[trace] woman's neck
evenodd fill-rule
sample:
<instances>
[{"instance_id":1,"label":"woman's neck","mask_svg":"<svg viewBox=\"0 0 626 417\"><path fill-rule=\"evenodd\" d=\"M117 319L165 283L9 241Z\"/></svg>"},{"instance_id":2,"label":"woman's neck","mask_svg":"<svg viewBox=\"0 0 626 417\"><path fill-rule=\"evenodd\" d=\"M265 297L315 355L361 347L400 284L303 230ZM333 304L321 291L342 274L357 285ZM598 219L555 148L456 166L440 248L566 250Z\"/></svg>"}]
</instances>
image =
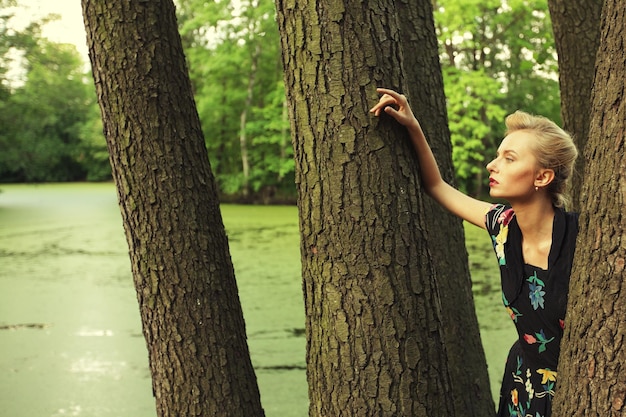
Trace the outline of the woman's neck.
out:
<instances>
[{"instance_id":1,"label":"woman's neck","mask_svg":"<svg viewBox=\"0 0 626 417\"><path fill-rule=\"evenodd\" d=\"M522 236L522 251L525 262L546 269L548 268L548 259L552 241L552 235L555 210L551 202L542 202L539 200L531 204L521 205L512 205Z\"/></svg>"},{"instance_id":2,"label":"woman's neck","mask_svg":"<svg viewBox=\"0 0 626 417\"><path fill-rule=\"evenodd\" d=\"M555 209L551 201L544 199L537 199L527 204L515 203L511 204L516 216L517 222L522 232L522 235L528 238L537 235L543 236L546 234L551 237Z\"/></svg>"}]
</instances>

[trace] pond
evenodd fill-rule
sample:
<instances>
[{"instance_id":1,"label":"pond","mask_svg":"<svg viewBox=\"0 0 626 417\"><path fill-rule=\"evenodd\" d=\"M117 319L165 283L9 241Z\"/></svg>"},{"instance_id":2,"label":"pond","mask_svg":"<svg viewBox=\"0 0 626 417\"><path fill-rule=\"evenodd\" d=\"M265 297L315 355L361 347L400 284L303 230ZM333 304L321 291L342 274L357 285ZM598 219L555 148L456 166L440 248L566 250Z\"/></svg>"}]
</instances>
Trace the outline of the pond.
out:
<instances>
[{"instance_id":1,"label":"pond","mask_svg":"<svg viewBox=\"0 0 626 417\"><path fill-rule=\"evenodd\" d=\"M91 184L0 185L0 343L3 353L0 358L1 415L16 417L88 416L93 417L156 417L146 349L114 185ZM290 206L252 206L222 205L222 213L227 231L246 323L252 360L257 374L264 408L268 417L304 417L309 413L305 369L304 313L302 301L297 208ZM497 391L503 364L514 333L499 302L496 268L486 239L472 250L469 244L474 239L471 231L468 240L481 332L490 366L493 393Z\"/></svg>"}]
</instances>

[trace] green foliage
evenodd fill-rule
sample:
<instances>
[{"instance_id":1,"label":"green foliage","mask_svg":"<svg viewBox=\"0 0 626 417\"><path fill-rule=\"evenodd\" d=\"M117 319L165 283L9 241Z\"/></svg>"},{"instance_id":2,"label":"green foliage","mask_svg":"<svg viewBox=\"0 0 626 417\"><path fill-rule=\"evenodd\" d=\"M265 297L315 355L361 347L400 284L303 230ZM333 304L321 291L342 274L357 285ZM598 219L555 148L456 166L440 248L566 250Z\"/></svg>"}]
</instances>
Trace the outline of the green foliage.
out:
<instances>
[{"instance_id":1,"label":"green foliage","mask_svg":"<svg viewBox=\"0 0 626 417\"><path fill-rule=\"evenodd\" d=\"M4 128L0 133L0 181L26 181L30 182L53 181L71 181L87 179L105 179L111 176L107 158L103 160L101 153L105 144L101 129L96 131L99 120L93 84L84 74L83 61L73 45L53 43L41 37L40 26L45 22L34 22L20 33L11 28L11 15L0 16L2 24L0 32L0 53L7 57L21 56L21 60L12 60L11 66L21 76L9 79L6 71L1 72L3 89L0 95L0 122Z\"/></svg>"},{"instance_id":2,"label":"green foliage","mask_svg":"<svg viewBox=\"0 0 626 417\"><path fill-rule=\"evenodd\" d=\"M179 26L210 160L221 192L241 196L247 191L265 195L269 193L295 194L293 153L286 111L279 40L273 0L212 1L198 0L176 0ZM546 0L436 0L434 4L436 27L439 39L453 146L453 159L460 187L469 193L480 194L484 186L484 167L493 155L504 131L503 117L518 109L560 120L556 54ZM11 19L16 10L14 0L0 0L0 181L102 180L110 178L110 166L91 77L83 73L83 63L71 46L54 44L41 38L41 28L47 20L36 21L17 32L12 26ZM8 70L21 63L20 79L8 79ZM249 168L244 175L244 158Z\"/></svg>"},{"instance_id":3,"label":"green foliage","mask_svg":"<svg viewBox=\"0 0 626 417\"><path fill-rule=\"evenodd\" d=\"M272 186L277 188L290 187L294 182L295 163L293 159L293 148L291 144L289 133L289 123L285 100L284 83L278 82L274 91L270 91L266 98L266 106L254 109L253 120L247 125L247 130L253 138L252 145L261 152L255 153L252 164L255 168L252 174L253 180L253 188L256 192L263 186Z\"/></svg>"},{"instance_id":4,"label":"green foliage","mask_svg":"<svg viewBox=\"0 0 626 417\"><path fill-rule=\"evenodd\" d=\"M494 154L504 131L503 118L518 109L548 117L556 121L560 120L559 88L557 78L557 59L546 0L437 0L434 4L436 26L439 40L453 147L453 160L460 186L468 192L478 194L482 193L484 166Z\"/></svg>"},{"instance_id":5,"label":"green foliage","mask_svg":"<svg viewBox=\"0 0 626 417\"><path fill-rule=\"evenodd\" d=\"M199 115L201 120L212 168L222 192L229 194L244 194L247 188L256 193L269 189L295 194L294 169L287 117L284 111L285 98L280 57L279 36L274 19L274 3L270 0L231 2L207 2L195 0L180 0L178 10L179 24L187 58ZM242 137L245 141L247 160L249 167L248 178L244 175Z\"/></svg>"},{"instance_id":6,"label":"green foliage","mask_svg":"<svg viewBox=\"0 0 626 417\"><path fill-rule=\"evenodd\" d=\"M448 105L449 123L453 148L453 161L460 188L467 192L476 191L480 185L473 182L484 170L485 156L496 145L497 137L492 126L499 124L505 115L505 111L495 102L502 96L500 84L494 79L485 74L483 70L469 71L461 71L453 67L449 67L444 70L444 81Z\"/></svg>"},{"instance_id":7,"label":"green foliage","mask_svg":"<svg viewBox=\"0 0 626 417\"><path fill-rule=\"evenodd\" d=\"M100 110L97 101L94 87L92 81L85 85L88 99L84 109L86 113L85 120L79 124L77 134L80 140L78 159L86 170L86 181L103 181L111 179L111 168L108 149L103 132L103 127Z\"/></svg>"}]
</instances>

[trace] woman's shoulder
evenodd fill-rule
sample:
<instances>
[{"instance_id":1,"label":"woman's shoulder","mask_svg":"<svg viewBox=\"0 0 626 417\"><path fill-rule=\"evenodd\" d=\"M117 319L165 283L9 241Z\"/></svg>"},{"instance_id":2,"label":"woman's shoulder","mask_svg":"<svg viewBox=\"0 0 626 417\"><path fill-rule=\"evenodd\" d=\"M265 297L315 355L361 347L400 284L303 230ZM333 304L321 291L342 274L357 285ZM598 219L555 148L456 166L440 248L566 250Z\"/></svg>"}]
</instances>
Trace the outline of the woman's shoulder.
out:
<instances>
[{"instance_id":1,"label":"woman's shoulder","mask_svg":"<svg viewBox=\"0 0 626 417\"><path fill-rule=\"evenodd\" d=\"M486 214L486 221L487 229L491 230L495 229L500 226L507 226L515 215L515 213L511 206L506 204L497 203L492 205Z\"/></svg>"}]
</instances>

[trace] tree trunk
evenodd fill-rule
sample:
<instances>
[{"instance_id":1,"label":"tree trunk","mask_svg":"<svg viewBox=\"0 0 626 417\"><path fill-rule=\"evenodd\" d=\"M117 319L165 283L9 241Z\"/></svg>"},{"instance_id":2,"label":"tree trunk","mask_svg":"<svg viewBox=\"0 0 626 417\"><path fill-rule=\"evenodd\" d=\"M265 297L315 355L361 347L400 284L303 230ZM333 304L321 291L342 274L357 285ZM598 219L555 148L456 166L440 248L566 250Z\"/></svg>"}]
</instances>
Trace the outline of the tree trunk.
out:
<instances>
[{"instance_id":1,"label":"tree trunk","mask_svg":"<svg viewBox=\"0 0 626 417\"><path fill-rule=\"evenodd\" d=\"M600 22L603 0L548 0L559 64L559 80L561 95L561 113L563 121L563 128L572 134L578 149L582 151L588 139L591 104L590 100L594 74L594 69L600 36ZM571 187L573 211L579 211L578 201L581 189L584 170L584 158L579 158L576 165Z\"/></svg>"},{"instance_id":2,"label":"tree trunk","mask_svg":"<svg viewBox=\"0 0 626 417\"><path fill-rule=\"evenodd\" d=\"M148 351L158 416L263 416L258 389L247 346L244 323L226 236L218 204L216 187L208 160L177 29L173 2L169 0L111 2L83 0L82 4L94 77L130 255L132 269Z\"/></svg>"},{"instance_id":3,"label":"tree trunk","mask_svg":"<svg viewBox=\"0 0 626 417\"><path fill-rule=\"evenodd\" d=\"M240 145L242 165L243 180L242 191L244 197L248 196L250 192L250 186L249 182L250 178L250 165L249 160L246 127L248 113L251 109L252 102L253 98L258 66L258 60L261 53L261 46L259 42L257 44L251 58L251 64L247 87L246 98L243 109L240 116Z\"/></svg>"},{"instance_id":4,"label":"tree trunk","mask_svg":"<svg viewBox=\"0 0 626 417\"><path fill-rule=\"evenodd\" d=\"M451 370L446 343L445 321L441 309L438 284L443 258L432 254L450 242L451 228L461 227L458 221L447 224L427 221L432 202L421 192L417 167L405 129L388 119L373 119L367 112L378 100L376 86L387 86L409 92L411 82L403 68L414 70L414 62L406 58L411 46L418 49L413 53L428 55L430 65L437 53L437 42L407 45L401 40L402 10L389 0L371 4L353 1L276 0L296 165L307 332L307 363L311 416L485 416L470 409L456 410L452 385L458 370ZM442 86L440 91L421 92L429 105L443 96ZM418 80L431 88L430 76L440 71L436 66ZM462 393L471 400L476 392L477 383ZM461 291L468 289L466 267ZM490 399L488 383L483 387L485 398ZM472 305L471 294L461 302Z\"/></svg>"},{"instance_id":5,"label":"tree trunk","mask_svg":"<svg viewBox=\"0 0 626 417\"><path fill-rule=\"evenodd\" d=\"M432 199L424 198L424 204L429 252L441 299L444 335L452 384L452 394L450 400L455 402L456 415L473 415L485 417L495 414L495 407L491 394L489 376L475 309L462 221L448 212ZM404 60L404 76L407 82L405 91L409 97L415 113L421 123L437 161L442 175L447 182L454 184L454 169L452 159L452 150L438 46L431 1L396 1L396 6L401 25L400 34Z\"/></svg>"},{"instance_id":6,"label":"tree trunk","mask_svg":"<svg viewBox=\"0 0 626 417\"><path fill-rule=\"evenodd\" d=\"M624 133L626 129L626 60L624 54L624 40L626 36L626 12L622 0L607 0L603 9L601 35L592 98L589 138L586 148L586 174L582 186L580 230L571 280L568 310L559 366L559 386L555 394L554 416L596 416L609 417L626 416L626 374L623 367L626 362L626 321L623 316L626 309L625 267L626 251L626 218L623 213L626 199L626 141Z\"/></svg>"}]
</instances>

